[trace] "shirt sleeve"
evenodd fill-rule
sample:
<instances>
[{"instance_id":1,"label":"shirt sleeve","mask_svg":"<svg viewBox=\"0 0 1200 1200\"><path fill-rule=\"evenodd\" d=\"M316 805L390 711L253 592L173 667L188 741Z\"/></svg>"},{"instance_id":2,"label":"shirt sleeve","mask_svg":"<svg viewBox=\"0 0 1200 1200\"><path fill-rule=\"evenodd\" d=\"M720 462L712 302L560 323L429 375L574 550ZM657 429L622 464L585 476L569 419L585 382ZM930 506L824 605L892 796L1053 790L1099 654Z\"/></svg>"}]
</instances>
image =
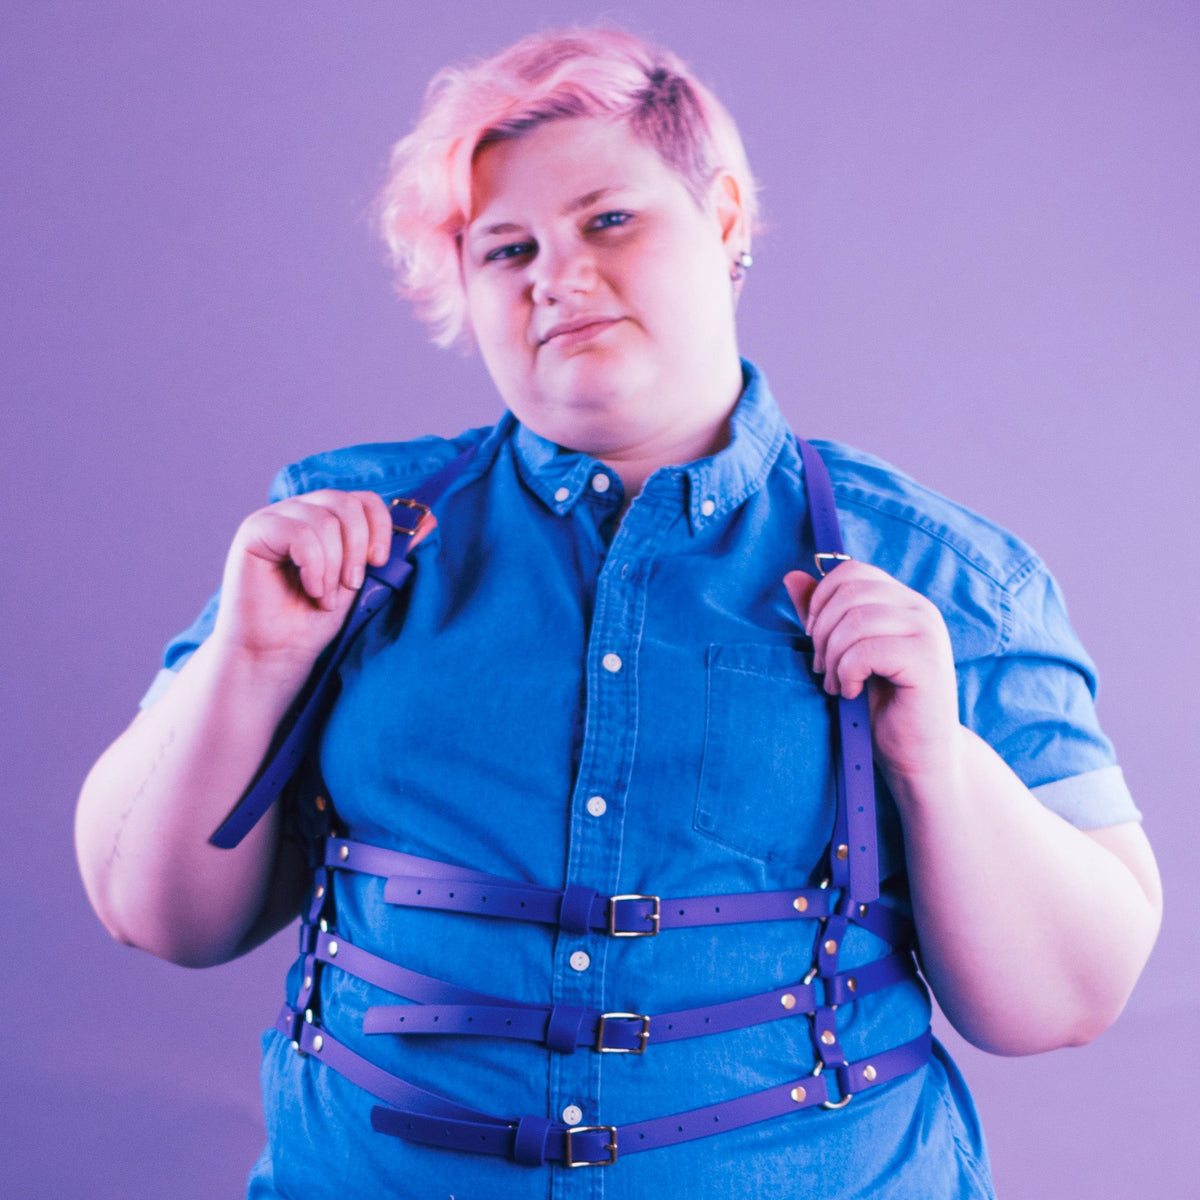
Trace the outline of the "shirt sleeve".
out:
<instances>
[{"instance_id":1,"label":"shirt sleeve","mask_svg":"<svg viewBox=\"0 0 1200 1200\"><path fill-rule=\"evenodd\" d=\"M1083 830L1141 819L1117 762L1113 746L1100 728L1095 709L1097 682L1095 667L1070 624L1061 592L1053 578L1039 562L1017 586L1007 591L1001 643L994 654L958 663L960 709L963 722L990 743L1045 806Z\"/></svg>"},{"instance_id":2,"label":"shirt sleeve","mask_svg":"<svg viewBox=\"0 0 1200 1200\"><path fill-rule=\"evenodd\" d=\"M191 625L173 637L164 648L161 668L139 702L139 709L149 708L157 701L180 670L199 646L212 632L219 606L220 594L219 589L210 598ZM292 468L285 468L277 473L269 489L268 501L272 503L293 494L297 489L292 479Z\"/></svg>"}]
</instances>

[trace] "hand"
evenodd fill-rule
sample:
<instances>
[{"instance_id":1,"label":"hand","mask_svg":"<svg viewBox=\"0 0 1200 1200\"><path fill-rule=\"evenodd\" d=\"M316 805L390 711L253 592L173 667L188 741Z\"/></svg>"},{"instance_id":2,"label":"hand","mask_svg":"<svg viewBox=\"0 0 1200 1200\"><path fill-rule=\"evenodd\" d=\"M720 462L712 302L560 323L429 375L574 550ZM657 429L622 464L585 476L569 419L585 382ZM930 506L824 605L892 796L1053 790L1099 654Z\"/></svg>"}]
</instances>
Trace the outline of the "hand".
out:
<instances>
[{"instance_id":1,"label":"hand","mask_svg":"<svg viewBox=\"0 0 1200 1200\"><path fill-rule=\"evenodd\" d=\"M940 776L952 766L959 744L957 688L949 634L939 610L927 599L874 566L851 560L838 565L820 581L802 571L792 571L783 579L801 621L814 644L814 670L824 674L827 693L854 699L870 679L869 696L876 759L889 779L918 780Z\"/></svg>"},{"instance_id":2,"label":"hand","mask_svg":"<svg viewBox=\"0 0 1200 1200\"><path fill-rule=\"evenodd\" d=\"M220 608L214 633L228 648L262 662L278 661L306 670L340 628L364 579L367 565L383 566L391 552L392 518L384 501L375 492L322 490L291 497L254 512L240 525L227 557ZM430 515L423 524L413 544L431 531L437 521Z\"/></svg>"}]
</instances>

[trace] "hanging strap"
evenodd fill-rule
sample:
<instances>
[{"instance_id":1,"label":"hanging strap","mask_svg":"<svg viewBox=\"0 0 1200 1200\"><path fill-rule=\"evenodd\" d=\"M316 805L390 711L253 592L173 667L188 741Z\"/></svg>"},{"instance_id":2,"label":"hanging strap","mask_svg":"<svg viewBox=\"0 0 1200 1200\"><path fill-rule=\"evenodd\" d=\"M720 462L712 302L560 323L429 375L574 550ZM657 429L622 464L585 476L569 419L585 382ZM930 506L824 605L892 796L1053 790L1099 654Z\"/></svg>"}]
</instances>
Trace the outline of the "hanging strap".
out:
<instances>
[{"instance_id":1,"label":"hanging strap","mask_svg":"<svg viewBox=\"0 0 1200 1200\"><path fill-rule=\"evenodd\" d=\"M869 903L879 896L879 880L874 775L868 695L865 686L855 699L838 698L838 724L840 752L837 756L838 818L831 854L831 873L835 887L846 888L854 902ZM814 558L817 571L822 577L848 559L842 539L829 472L819 452L807 440L796 438L803 463L810 524L816 549Z\"/></svg>"},{"instance_id":2,"label":"hanging strap","mask_svg":"<svg viewBox=\"0 0 1200 1200\"><path fill-rule=\"evenodd\" d=\"M339 668L354 638L378 611L406 586L413 567L408 558L421 518L438 502L475 455L475 447L466 450L422 484L409 497L391 502L396 519L388 562L380 567L368 566L364 582L339 634L327 649L300 694L290 714L282 722L258 772L236 806L210 838L211 845L225 849L236 847L266 812L300 764L335 695Z\"/></svg>"}]
</instances>

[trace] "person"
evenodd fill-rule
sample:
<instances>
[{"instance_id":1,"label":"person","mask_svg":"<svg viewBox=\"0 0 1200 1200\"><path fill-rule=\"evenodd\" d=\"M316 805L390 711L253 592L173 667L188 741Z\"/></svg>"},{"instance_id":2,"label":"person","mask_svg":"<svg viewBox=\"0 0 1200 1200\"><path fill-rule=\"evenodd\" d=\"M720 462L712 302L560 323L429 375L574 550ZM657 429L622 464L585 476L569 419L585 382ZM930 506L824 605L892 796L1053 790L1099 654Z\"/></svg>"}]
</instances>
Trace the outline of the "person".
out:
<instances>
[{"instance_id":1,"label":"person","mask_svg":"<svg viewBox=\"0 0 1200 1200\"><path fill-rule=\"evenodd\" d=\"M77 849L90 900L113 937L179 963L207 966L241 955L302 914L302 944L279 1025L263 1038L268 1145L250 1178L251 1197L467 1196L956 1197L993 1195L982 1132L961 1075L927 1030L928 986L956 1028L978 1047L1014 1056L1088 1042L1119 1014L1153 945L1162 908L1154 859L1093 706L1095 675L1042 561L1018 539L865 453L822 441L847 553L814 562L817 468L785 425L761 371L739 357L735 315L757 225L756 187L731 117L676 57L617 30L544 33L434 79L416 130L397 145L380 212L408 291L442 343L473 342L507 410L492 429L321 453L287 468L232 541L219 596L167 649L165 669L135 720L93 767L79 799ZM341 686L302 779L232 850L211 845L369 575L387 563L393 534L388 500L409 495L454 461L453 478L417 532L411 585L356 635L337 671ZM857 903L838 826L854 770L834 726L866 694L873 740L880 899Z\"/></svg>"}]
</instances>

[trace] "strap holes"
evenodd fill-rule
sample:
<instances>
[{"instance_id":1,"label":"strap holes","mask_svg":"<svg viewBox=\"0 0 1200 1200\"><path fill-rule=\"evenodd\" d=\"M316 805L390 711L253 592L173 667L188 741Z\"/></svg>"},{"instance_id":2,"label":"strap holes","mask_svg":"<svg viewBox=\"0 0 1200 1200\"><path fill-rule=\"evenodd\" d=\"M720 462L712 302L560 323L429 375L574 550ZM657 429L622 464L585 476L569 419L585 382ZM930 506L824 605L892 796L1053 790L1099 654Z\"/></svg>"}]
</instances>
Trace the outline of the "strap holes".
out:
<instances>
[{"instance_id":1,"label":"strap holes","mask_svg":"<svg viewBox=\"0 0 1200 1200\"><path fill-rule=\"evenodd\" d=\"M422 890L423 889L419 888L415 890L417 895L421 895L422 894Z\"/></svg>"},{"instance_id":2,"label":"strap holes","mask_svg":"<svg viewBox=\"0 0 1200 1200\"><path fill-rule=\"evenodd\" d=\"M680 1132L684 1132L684 1128L682 1125L678 1125L680 1126L677 1126L677 1130Z\"/></svg>"},{"instance_id":3,"label":"strap holes","mask_svg":"<svg viewBox=\"0 0 1200 1200\"><path fill-rule=\"evenodd\" d=\"M526 903L523 901L520 902L520 906L523 910L526 906Z\"/></svg>"},{"instance_id":4,"label":"strap holes","mask_svg":"<svg viewBox=\"0 0 1200 1200\"><path fill-rule=\"evenodd\" d=\"M861 771L862 767L861 768L861 764L855 764L855 770L857 771Z\"/></svg>"},{"instance_id":5,"label":"strap holes","mask_svg":"<svg viewBox=\"0 0 1200 1200\"><path fill-rule=\"evenodd\" d=\"M440 1020L439 1016L435 1015L433 1018L434 1023L436 1023Z\"/></svg>"},{"instance_id":6,"label":"strap holes","mask_svg":"<svg viewBox=\"0 0 1200 1200\"><path fill-rule=\"evenodd\" d=\"M679 911L678 909L678 915L683 916L685 915L685 911L684 909L680 909Z\"/></svg>"},{"instance_id":7,"label":"strap holes","mask_svg":"<svg viewBox=\"0 0 1200 1200\"><path fill-rule=\"evenodd\" d=\"M506 1027L511 1027L512 1023L512 1019L509 1019L505 1021Z\"/></svg>"},{"instance_id":8,"label":"strap holes","mask_svg":"<svg viewBox=\"0 0 1200 1200\"><path fill-rule=\"evenodd\" d=\"M722 911L719 905L718 905L714 907L714 912L718 914Z\"/></svg>"},{"instance_id":9,"label":"strap holes","mask_svg":"<svg viewBox=\"0 0 1200 1200\"><path fill-rule=\"evenodd\" d=\"M468 1023L473 1023L474 1018L472 1017L467 1017Z\"/></svg>"},{"instance_id":10,"label":"strap holes","mask_svg":"<svg viewBox=\"0 0 1200 1200\"><path fill-rule=\"evenodd\" d=\"M453 892L449 892L449 898L455 898L455 893Z\"/></svg>"}]
</instances>

